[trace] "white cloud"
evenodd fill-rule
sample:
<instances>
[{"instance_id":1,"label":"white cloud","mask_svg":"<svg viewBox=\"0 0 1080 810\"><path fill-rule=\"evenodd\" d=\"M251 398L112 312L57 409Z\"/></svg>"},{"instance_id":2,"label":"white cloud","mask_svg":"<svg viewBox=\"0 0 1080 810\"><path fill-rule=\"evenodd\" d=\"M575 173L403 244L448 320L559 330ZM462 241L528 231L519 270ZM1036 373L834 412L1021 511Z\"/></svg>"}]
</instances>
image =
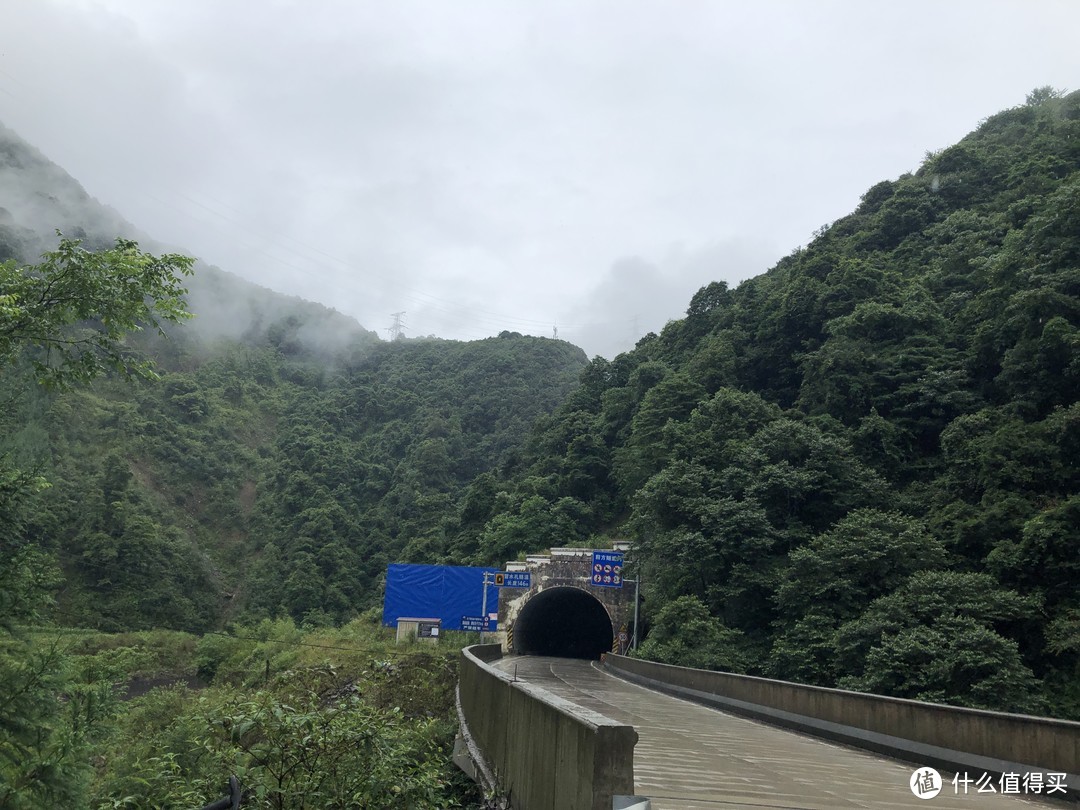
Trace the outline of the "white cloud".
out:
<instances>
[{"instance_id":1,"label":"white cloud","mask_svg":"<svg viewBox=\"0 0 1080 810\"><path fill-rule=\"evenodd\" d=\"M626 349L642 333L682 314L691 294L714 273L732 282L756 273L810 237L813 229L850 211L868 186L916 167L925 151L946 146L1038 85L1079 86L1073 33L1080 28L1080 6L1066 0L964 0L883 4L857 2L557 2L524 5L499 2L266 2L107 0L15 0L0 31L0 118L145 231L270 287L330 304L379 330L393 311L407 310L410 333L470 338L511 330L550 335L553 323L592 354ZM728 256L702 265L684 257Z\"/></svg>"}]
</instances>

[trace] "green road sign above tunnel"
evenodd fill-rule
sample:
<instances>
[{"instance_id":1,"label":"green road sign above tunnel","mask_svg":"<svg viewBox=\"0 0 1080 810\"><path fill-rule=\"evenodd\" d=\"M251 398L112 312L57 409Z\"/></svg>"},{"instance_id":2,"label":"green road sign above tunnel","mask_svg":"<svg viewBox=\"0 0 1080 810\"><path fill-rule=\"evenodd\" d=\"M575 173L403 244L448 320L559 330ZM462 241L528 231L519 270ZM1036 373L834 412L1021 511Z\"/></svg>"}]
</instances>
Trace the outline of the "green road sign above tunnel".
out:
<instances>
[{"instance_id":1,"label":"green road sign above tunnel","mask_svg":"<svg viewBox=\"0 0 1080 810\"><path fill-rule=\"evenodd\" d=\"M494 583L497 587L518 588L529 589L531 586L531 572L500 572L495 574L494 579Z\"/></svg>"}]
</instances>

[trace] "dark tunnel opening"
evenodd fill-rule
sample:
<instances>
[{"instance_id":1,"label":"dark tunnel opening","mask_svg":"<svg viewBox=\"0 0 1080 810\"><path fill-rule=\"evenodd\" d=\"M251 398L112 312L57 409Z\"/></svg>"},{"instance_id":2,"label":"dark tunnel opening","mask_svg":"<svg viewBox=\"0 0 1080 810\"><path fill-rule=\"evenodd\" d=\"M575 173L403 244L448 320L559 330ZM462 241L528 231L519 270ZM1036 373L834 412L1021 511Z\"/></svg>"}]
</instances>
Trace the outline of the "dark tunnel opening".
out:
<instances>
[{"instance_id":1,"label":"dark tunnel opening","mask_svg":"<svg viewBox=\"0 0 1080 810\"><path fill-rule=\"evenodd\" d=\"M601 654L612 649L613 629L607 611L599 601L586 591L572 587L554 587L539 592L524 605L514 625L513 648L515 653L575 658L598 659Z\"/></svg>"}]
</instances>

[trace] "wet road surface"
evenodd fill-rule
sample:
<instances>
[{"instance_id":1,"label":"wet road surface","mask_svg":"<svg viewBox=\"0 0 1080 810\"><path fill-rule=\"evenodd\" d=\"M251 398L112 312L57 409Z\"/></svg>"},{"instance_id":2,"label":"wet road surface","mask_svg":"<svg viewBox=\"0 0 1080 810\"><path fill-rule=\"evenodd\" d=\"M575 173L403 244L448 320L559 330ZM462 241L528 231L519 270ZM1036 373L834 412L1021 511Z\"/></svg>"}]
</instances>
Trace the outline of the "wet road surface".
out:
<instances>
[{"instance_id":1,"label":"wet road surface","mask_svg":"<svg viewBox=\"0 0 1080 810\"><path fill-rule=\"evenodd\" d=\"M498 668L611 719L634 726L639 735L634 762L636 794L652 799L653 810L728 810L736 808L797 808L811 810L843 810L847 808L967 808L971 810L1046 808L1058 805L1019 796L979 793L973 781L966 796L962 784L954 788L951 774L945 774L942 790L933 799L916 798L909 785L914 766L767 725L659 693L621 679L601 669L598 662L533 656L511 656L492 663ZM982 775L971 773L972 781Z\"/></svg>"}]
</instances>

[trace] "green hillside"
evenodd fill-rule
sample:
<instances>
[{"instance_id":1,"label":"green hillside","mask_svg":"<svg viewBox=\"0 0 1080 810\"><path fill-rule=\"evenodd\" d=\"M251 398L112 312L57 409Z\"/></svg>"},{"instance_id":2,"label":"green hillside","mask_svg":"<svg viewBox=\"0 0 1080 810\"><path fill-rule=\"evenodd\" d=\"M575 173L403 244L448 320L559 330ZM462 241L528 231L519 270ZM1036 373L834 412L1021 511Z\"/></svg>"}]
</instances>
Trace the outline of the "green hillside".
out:
<instances>
[{"instance_id":1,"label":"green hillside","mask_svg":"<svg viewBox=\"0 0 1080 810\"><path fill-rule=\"evenodd\" d=\"M290 614L297 620L342 621L380 602L385 565L393 560L436 561L447 557L447 535L464 489L475 477L508 462L537 416L552 411L575 385L586 356L568 343L513 334L467 343L429 339L382 341L352 320L318 304L275 293L199 263L186 283L190 321L165 325L167 341L147 331L129 337L126 350L155 361L160 378L149 382L107 377L86 388L50 392L10 369L0 386L6 401L0 447L22 469L33 469L52 485L38 495L26 531L59 562L63 577L57 607L65 621L111 630L163 627L202 631L233 617ZM93 250L108 247L117 236L142 237L135 228L88 196L73 179L8 130L0 130L0 258L26 263L57 242L42 230L49 221ZM163 247L143 237L143 249Z\"/></svg>"},{"instance_id":2,"label":"green hillside","mask_svg":"<svg viewBox=\"0 0 1080 810\"><path fill-rule=\"evenodd\" d=\"M33 390L8 437L51 483L35 510L35 530L46 548L57 553L67 582L58 607L92 626L114 630L163 626L200 631L242 612L275 615L282 610L300 620L312 612L340 621L379 602L386 563L397 560L433 561L445 557L445 527L467 482L506 459L537 414L550 409L566 394L585 358L567 343L508 336L463 344L441 341L401 341L361 347L335 365L288 357L280 348L220 343L204 351L170 349L170 362L152 384L102 380L92 388L53 396Z\"/></svg>"},{"instance_id":3,"label":"green hillside","mask_svg":"<svg viewBox=\"0 0 1080 810\"><path fill-rule=\"evenodd\" d=\"M94 201L67 175L7 130L0 133L0 603L0 807L199 806L219 797L226 775L239 774L250 799L268 807L341 804L405 808L475 806L475 789L451 763L455 639L444 639L443 652L396 648L376 619L387 561L444 559L458 503L472 478L511 463L533 420L565 400L587 358L570 344L508 333L483 341L399 340L389 344L333 310L258 287L198 263L192 276L171 277L189 263L180 256L150 257L122 239L141 235ZM157 688L123 703L125 688L176 682L196 687ZM42 221L55 222L81 245L40 231ZM162 328L130 331L156 319Z\"/></svg>"},{"instance_id":4,"label":"green hillside","mask_svg":"<svg viewBox=\"0 0 1080 810\"><path fill-rule=\"evenodd\" d=\"M581 384L554 416L539 420L517 474L486 483L488 519L466 546L478 558L493 562L551 540L553 521L568 520L574 537L603 533L634 538L653 630L642 653L666 660L967 705L1080 717L1080 209L1080 93L1062 97L1046 89L1034 92L1025 105L992 116L960 143L927 157L917 172L870 187L855 212L821 229L811 244L733 290L714 282L694 295L686 314L611 362L598 358L582 373Z\"/></svg>"},{"instance_id":5,"label":"green hillside","mask_svg":"<svg viewBox=\"0 0 1080 810\"><path fill-rule=\"evenodd\" d=\"M355 751L349 729L368 722L394 753L371 786L354 786L378 758L329 777L316 767L300 782L381 795L419 761L424 773L397 806L454 806L466 794L444 767L452 720L446 656L390 665L372 613L388 561L495 563L550 546L634 540L632 566L644 584L644 656L679 663L963 705L1080 718L1080 97L1043 88L904 176L871 186L854 213L820 229L811 243L735 289L713 282L694 295L683 317L609 362L560 341L511 334L467 343L430 339L383 342L348 317L197 264L185 299L195 318L185 321L164 278L71 276L56 283L103 294L27 316L45 270L22 267L56 245L56 227L96 252L138 233L12 133L0 129L0 261L0 336L0 684L0 806L117 806L133 784L164 801L207 802L226 765L243 761L251 784L270 785L274 775L241 749L252 740L216 721L223 712L282 741L274 756L294 755L289 728L319 724L327 751ZM206 677L215 691L159 690L120 708L111 682L149 673ZM182 259L144 257L123 241L115 252L78 254L83 267L181 267ZM406 724L385 689L397 672L407 673L417 713ZM123 336L155 303L165 328ZM67 387L45 386L66 355ZM317 661L298 652L312 643L334 652ZM125 375L148 359L158 373ZM138 747L124 738L146 729ZM183 754L212 751L212 762Z\"/></svg>"}]
</instances>

